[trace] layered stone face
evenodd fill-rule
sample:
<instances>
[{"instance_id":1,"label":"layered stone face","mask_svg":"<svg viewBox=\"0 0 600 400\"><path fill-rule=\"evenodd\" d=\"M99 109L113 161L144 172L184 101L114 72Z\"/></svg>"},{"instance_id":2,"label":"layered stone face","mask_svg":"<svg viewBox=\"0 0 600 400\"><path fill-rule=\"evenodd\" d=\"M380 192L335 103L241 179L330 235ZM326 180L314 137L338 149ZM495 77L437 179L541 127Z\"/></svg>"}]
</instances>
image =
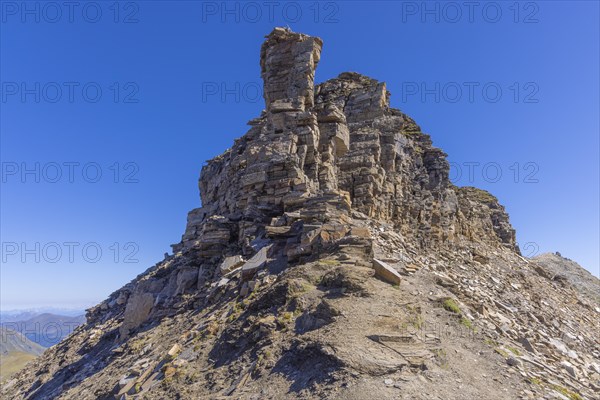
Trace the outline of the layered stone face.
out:
<instances>
[{"instance_id":1,"label":"layered stone face","mask_svg":"<svg viewBox=\"0 0 600 400\"><path fill-rule=\"evenodd\" d=\"M344 73L319 85L314 84L315 71L321 55L322 43L319 39L277 27L266 39L261 49L261 71L264 82L265 109L261 116L249 122L251 129L223 154L211 160L203 168L199 184L203 208L191 211L183 240L175 249L195 250L203 260L217 258L233 246L247 256L257 251L253 243L259 240L282 240L285 244L285 252L290 260L309 253L317 245L322 246L351 235L349 225L352 211L393 224L396 231L421 247L458 244L462 241L480 241L516 249L514 232L502 207L492 195L476 189L456 188L449 180L449 164L444 153L433 146L430 139L410 117L391 107L385 83L354 73Z\"/></svg>"},{"instance_id":2,"label":"layered stone face","mask_svg":"<svg viewBox=\"0 0 600 400\"><path fill-rule=\"evenodd\" d=\"M314 99L314 81L315 71L320 58L322 41L318 38L292 32L277 27L266 39L261 48L261 72L264 83L264 95L267 112L296 111L305 111L313 107Z\"/></svg>"}]
</instances>

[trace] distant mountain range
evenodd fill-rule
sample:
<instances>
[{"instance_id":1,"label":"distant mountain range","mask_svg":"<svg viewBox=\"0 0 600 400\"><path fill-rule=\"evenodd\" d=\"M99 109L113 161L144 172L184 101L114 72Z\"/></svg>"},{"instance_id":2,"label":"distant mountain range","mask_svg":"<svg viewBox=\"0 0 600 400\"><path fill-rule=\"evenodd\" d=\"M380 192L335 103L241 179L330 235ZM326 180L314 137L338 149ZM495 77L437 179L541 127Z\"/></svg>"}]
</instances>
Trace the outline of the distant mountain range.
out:
<instances>
[{"instance_id":1,"label":"distant mountain range","mask_svg":"<svg viewBox=\"0 0 600 400\"><path fill-rule=\"evenodd\" d=\"M85 322L85 315L69 316L47 313L37 314L29 312L25 312L11 317L1 319L0 326L13 330L22 334L31 341L45 347L50 347L56 344L66 337L78 326ZM18 316L23 319L17 319Z\"/></svg>"},{"instance_id":2,"label":"distant mountain range","mask_svg":"<svg viewBox=\"0 0 600 400\"><path fill-rule=\"evenodd\" d=\"M0 310L0 323L20 321L24 321L39 315L47 313L64 316L74 317L86 314L84 308L69 308L47 307L36 307L38 308L18 309L6 309Z\"/></svg>"}]
</instances>

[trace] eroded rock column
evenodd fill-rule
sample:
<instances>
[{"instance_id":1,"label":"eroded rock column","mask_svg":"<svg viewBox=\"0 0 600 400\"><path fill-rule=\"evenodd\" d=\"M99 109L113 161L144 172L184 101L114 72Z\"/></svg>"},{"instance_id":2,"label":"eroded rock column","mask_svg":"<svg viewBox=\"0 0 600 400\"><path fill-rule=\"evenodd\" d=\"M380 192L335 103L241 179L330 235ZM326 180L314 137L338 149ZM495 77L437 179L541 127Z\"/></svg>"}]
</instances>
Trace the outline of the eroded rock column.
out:
<instances>
[{"instance_id":1,"label":"eroded rock column","mask_svg":"<svg viewBox=\"0 0 600 400\"><path fill-rule=\"evenodd\" d=\"M316 116L312 109L314 102L314 82L315 70L319 60L322 46L322 41L318 38L292 32L283 28L275 28L267 37L261 49L261 68L264 85L264 94L267 116L268 128L277 134L282 134L284 141L288 136L291 144L290 152L298 155L300 167L308 177L307 190L313 192L318 189L318 172L320 159L318 153L319 131Z\"/></svg>"}]
</instances>

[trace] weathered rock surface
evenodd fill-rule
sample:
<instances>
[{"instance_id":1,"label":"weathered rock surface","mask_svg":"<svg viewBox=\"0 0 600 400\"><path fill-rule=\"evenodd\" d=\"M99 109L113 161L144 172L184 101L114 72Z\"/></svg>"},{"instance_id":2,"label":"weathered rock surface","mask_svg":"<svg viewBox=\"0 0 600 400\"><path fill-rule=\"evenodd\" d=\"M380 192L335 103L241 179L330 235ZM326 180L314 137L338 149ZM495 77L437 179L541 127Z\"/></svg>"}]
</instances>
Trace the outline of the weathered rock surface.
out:
<instances>
[{"instance_id":1,"label":"weathered rock surface","mask_svg":"<svg viewBox=\"0 0 600 400\"><path fill-rule=\"evenodd\" d=\"M146 321L154 303L154 296L150 293L136 293L130 297L124 312L124 319L120 329L121 337L126 337L132 329L136 328Z\"/></svg>"},{"instance_id":2,"label":"weathered rock surface","mask_svg":"<svg viewBox=\"0 0 600 400\"><path fill-rule=\"evenodd\" d=\"M394 285L399 285L402 279L399 273L396 271L386 263L377 259L373 259L373 267L375 271L375 275L380 278Z\"/></svg>"},{"instance_id":3,"label":"weathered rock surface","mask_svg":"<svg viewBox=\"0 0 600 400\"><path fill-rule=\"evenodd\" d=\"M240 255L235 255L237 256L230 256L225 258L221 264L219 268L221 275L225 275L231 272L236 270L239 266L240 267L244 264L244 260L243 259Z\"/></svg>"},{"instance_id":4,"label":"weathered rock surface","mask_svg":"<svg viewBox=\"0 0 600 400\"><path fill-rule=\"evenodd\" d=\"M251 121L251 129L223 154L209 161L202 171L199 185L203 208L191 211L183 241L175 249L194 249L207 261L235 241L243 254L251 253L248 243L258 238L287 237L289 244L287 251L291 258L298 258L323 245L339 239L349 232L341 232L348 223L351 209L378 220L391 223L397 232L428 248L474 240L516 249L515 235L504 209L493 196L483 190L453 187L448 178L449 165L443 152L433 147L429 136L424 134L412 119L389 105L389 94L384 83L355 73L342 73L339 77L315 86L314 77L322 46L322 40L276 28L267 38L261 50L261 62L266 108L260 117Z\"/></svg>"},{"instance_id":5,"label":"weathered rock surface","mask_svg":"<svg viewBox=\"0 0 600 400\"><path fill-rule=\"evenodd\" d=\"M593 302L600 303L600 279L581 267L576 262L564 257L557 252L555 253L547 253L534 257L532 260L538 267L540 275L559 283L563 281L571 285L575 288L584 296Z\"/></svg>"},{"instance_id":6,"label":"weathered rock surface","mask_svg":"<svg viewBox=\"0 0 600 400\"><path fill-rule=\"evenodd\" d=\"M324 43L319 39L277 27L266 39L260 51L265 103L263 114L249 122L250 129L226 151L203 166L199 184L202 207L189 212L185 232L171 254L88 312L87 323L2 387L3 398L20 399L232 398L251 399L310 398L351 399L482 399L597 398L600 391L600 345L597 334L600 323L600 300L592 295L600 290L597 280L585 278L585 295L576 287L583 278L561 258L527 260L520 255L507 214L496 198L481 189L451 185L447 158L411 118L391 106L385 83L348 71L318 85L313 81Z\"/></svg>"}]
</instances>

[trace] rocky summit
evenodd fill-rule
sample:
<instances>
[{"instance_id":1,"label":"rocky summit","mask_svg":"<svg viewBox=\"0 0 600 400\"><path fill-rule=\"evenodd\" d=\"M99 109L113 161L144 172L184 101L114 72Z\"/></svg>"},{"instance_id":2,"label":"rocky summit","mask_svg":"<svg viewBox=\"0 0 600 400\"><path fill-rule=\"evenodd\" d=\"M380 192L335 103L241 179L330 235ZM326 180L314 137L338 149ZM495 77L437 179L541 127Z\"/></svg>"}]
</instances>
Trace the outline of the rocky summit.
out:
<instances>
[{"instance_id":1,"label":"rocky summit","mask_svg":"<svg viewBox=\"0 0 600 400\"><path fill-rule=\"evenodd\" d=\"M493 194L471 187L457 187L450 182L447 157L409 116L391 107L386 84L351 71L317 85L314 77L323 49L322 39L276 27L266 38L259 53L266 109L248 123L250 129L227 150L203 166L199 182L202 207L189 212L184 236L167 257L87 312L87 322L2 386L3 399L441 399L600 399L600 281L573 262L553 253L529 260L521 256L508 215Z\"/></svg>"}]
</instances>

